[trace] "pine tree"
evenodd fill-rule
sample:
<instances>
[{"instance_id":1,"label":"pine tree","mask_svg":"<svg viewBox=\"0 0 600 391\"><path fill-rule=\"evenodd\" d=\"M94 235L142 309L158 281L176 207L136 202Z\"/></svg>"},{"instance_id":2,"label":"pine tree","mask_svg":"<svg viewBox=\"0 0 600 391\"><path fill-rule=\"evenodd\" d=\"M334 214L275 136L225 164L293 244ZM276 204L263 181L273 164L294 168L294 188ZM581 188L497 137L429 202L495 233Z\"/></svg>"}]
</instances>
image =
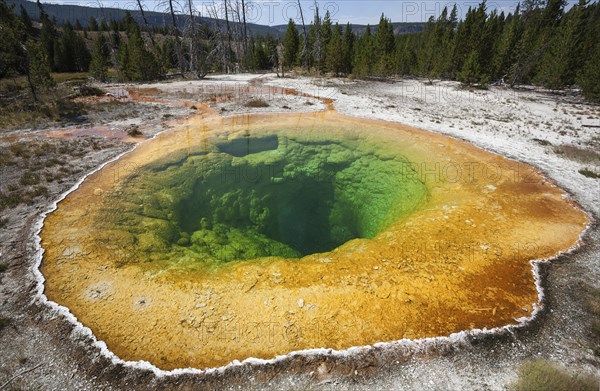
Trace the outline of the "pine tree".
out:
<instances>
[{"instance_id":1,"label":"pine tree","mask_svg":"<svg viewBox=\"0 0 600 391\"><path fill-rule=\"evenodd\" d=\"M162 72L161 65L156 59L157 56L146 49L141 33L140 26L132 20L127 23L129 27L127 43L121 42L119 49L119 70L121 79L133 81L146 81L158 79Z\"/></svg>"},{"instance_id":2,"label":"pine tree","mask_svg":"<svg viewBox=\"0 0 600 391\"><path fill-rule=\"evenodd\" d=\"M476 84L480 79L479 57L477 51L473 50L467 59L458 75L458 80L468 85Z\"/></svg>"},{"instance_id":3,"label":"pine tree","mask_svg":"<svg viewBox=\"0 0 600 391\"><path fill-rule=\"evenodd\" d=\"M27 74L35 88L49 87L55 84L50 75L47 57L40 43L30 38L29 38L26 43L28 62L28 70Z\"/></svg>"},{"instance_id":4,"label":"pine tree","mask_svg":"<svg viewBox=\"0 0 600 391\"><path fill-rule=\"evenodd\" d=\"M429 18L424 31L421 35L421 42L417 58L419 74L425 77L430 78L434 76L434 57L438 49L437 39L439 34L438 32L440 24L434 20L433 16Z\"/></svg>"},{"instance_id":5,"label":"pine tree","mask_svg":"<svg viewBox=\"0 0 600 391\"><path fill-rule=\"evenodd\" d=\"M108 42L105 37L104 34L100 33L95 41L92 53L92 57L89 69L90 72L93 77L101 81L106 81L108 74L108 70L110 63L110 56Z\"/></svg>"},{"instance_id":6,"label":"pine tree","mask_svg":"<svg viewBox=\"0 0 600 391\"><path fill-rule=\"evenodd\" d=\"M4 1L0 1L0 31L2 31L2 38L0 41L0 77L11 76L18 74L25 75L34 101L38 99L37 93L38 89L51 86L54 84L49 72L50 71L45 51L41 42L34 40L28 33L22 17L17 18L13 11L14 6L10 6Z\"/></svg>"},{"instance_id":7,"label":"pine tree","mask_svg":"<svg viewBox=\"0 0 600 391\"><path fill-rule=\"evenodd\" d=\"M370 25L367 25L364 33L357 41L353 64L353 72L356 77L364 77L370 75L372 71L374 62L373 49L373 38L371 34Z\"/></svg>"},{"instance_id":8,"label":"pine tree","mask_svg":"<svg viewBox=\"0 0 600 391\"><path fill-rule=\"evenodd\" d=\"M92 56L86 46L84 39L77 33L74 30L70 23L67 23L64 28L57 41L55 41L53 49L54 57L54 63L56 71L61 72L83 72L88 70L89 64Z\"/></svg>"},{"instance_id":9,"label":"pine tree","mask_svg":"<svg viewBox=\"0 0 600 391\"><path fill-rule=\"evenodd\" d=\"M0 31L2 31L2 39L0 39L0 78L17 75L24 72L23 65L26 61L26 53L23 49L22 43L26 36L23 24L14 15L12 6L10 6L4 1L0 1Z\"/></svg>"},{"instance_id":10,"label":"pine tree","mask_svg":"<svg viewBox=\"0 0 600 391\"><path fill-rule=\"evenodd\" d=\"M126 42L120 41L118 48L118 64L119 78L121 81L125 81L130 80L129 61L129 50L128 46Z\"/></svg>"},{"instance_id":11,"label":"pine tree","mask_svg":"<svg viewBox=\"0 0 600 391\"><path fill-rule=\"evenodd\" d=\"M498 15L496 10L492 10L484 24L483 32L479 46L479 64L481 71L481 75L483 84L488 84L491 79L496 79L498 75L493 65L493 57L500 45L500 38L504 25L504 14Z\"/></svg>"},{"instance_id":12,"label":"pine tree","mask_svg":"<svg viewBox=\"0 0 600 391\"><path fill-rule=\"evenodd\" d=\"M46 54L49 65L51 71L55 71L56 67L54 61L55 54L54 53L54 49L55 43L58 37L55 25L46 13L42 12L40 17L42 25L40 33L40 41L43 48Z\"/></svg>"},{"instance_id":13,"label":"pine tree","mask_svg":"<svg viewBox=\"0 0 600 391\"><path fill-rule=\"evenodd\" d=\"M33 28L33 24L31 19L25 8L24 8L22 4L20 6L20 13L19 17L24 28L26 33L30 35L33 34L34 29Z\"/></svg>"},{"instance_id":14,"label":"pine tree","mask_svg":"<svg viewBox=\"0 0 600 391\"><path fill-rule=\"evenodd\" d=\"M585 97L591 101L600 102L600 45L598 42L594 51L591 57L578 76L577 81L580 86Z\"/></svg>"},{"instance_id":15,"label":"pine tree","mask_svg":"<svg viewBox=\"0 0 600 391\"><path fill-rule=\"evenodd\" d=\"M330 11L326 11L325 15L321 24L320 30L321 46L321 57L318 63L318 67L321 71L325 69L326 65L327 57L327 46L328 46L332 36L332 25Z\"/></svg>"},{"instance_id":16,"label":"pine tree","mask_svg":"<svg viewBox=\"0 0 600 391\"><path fill-rule=\"evenodd\" d=\"M333 72L338 76L344 69L344 51L342 37L342 30L337 22L332 31L332 35L327 48L326 62L326 66L327 70Z\"/></svg>"},{"instance_id":17,"label":"pine tree","mask_svg":"<svg viewBox=\"0 0 600 391\"><path fill-rule=\"evenodd\" d=\"M390 20L388 19L382 13L374 38L374 54L375 58L374 62L376 65L375 72L380 75L390 75L392 68L392 61L395 45L395 41L393 27Z\"/></svg>"},{"instance_id":18,"label":"pine tree","mask_svg":"<svg viewBox=\"0 0 600 391\"><path fill-rule=\"evenodd\" d=\"M493 57L492 64L496 77L504 81L511 71L511 66L516 62L516 50L518 42L521 40L522 28L522 22L519 5L517 5L514 15L509 15L505 20L505 26L501 35L498 40L498 44Z\"/></svg>"},{"instance_id":19,"label":"pine tree","mask_svg":"<svg viewBox=\"0 0 600 391\"><path fill-rule=\"evenodd\" d=\"M419 36L418 34L406 34L398 37L398 41L396 47L395 61L396 63L396 73L403 75L411 75L416 73L417 56L416 49Z\"/></svg>"},{"instance_id":20,"label":"pine tree","mask_svg":"<svg viewBox=\"0 0 600 391\"><path fill-rule=\"evenodd\" d=\"M175 41L172 37L168 37L170 38L165 39L162 44L160 48L160 61L163 68L167 69L176 68L176 56Z\"/></svg>"},{"instance_id":21,"label":"pine tree","mask_svg":"<svg viewBox=\"0 0 600 391\"><path fill-rule=\"evenodd\" d=\"M283 43L284 47L284 65L289 68L294 67L297 63L299 47L299 34L296 28L295 24L290 17L288 24L286 33L284 37Z\"/></svg>"},{"instance_id":22,"label":"pine tree","mask_svg":"<svg viewBox=\"0 0 600 391\"><path fill-rule=\"evenodd\" d=\"M277 63L277 43L273 37L269 33L265 38L264 45L265 55L268 60L268 68L272 68L276 67Z\"/></svg>"},{"instance_id":23,"label":"pine tree","mask_svg":"<svg viewBox=\"0 0 600 391\"><path fill-rule=\"evenodd\" d=\"M447 77L452 77L452 72L451 66L452 60L452 55L455 45L457 44L455 38L455 30L458 25L458 13L456 3L453 7L444 30L444 35L442 41L442 58L440 62L438 71L440 76Z\"/></svg>"},{"instance_id":24,"label":"pine tree","mask_svg":"<svg viewBox=\"0 0 600 391\"><path fill-rule=\"evenodd\" d=\"M256 58L256 41L253 35L251 35L248 42L247 61L247 65L248 69L252 70L256 70L258 69L256 63L257 63Z\"/></svg>"},{"instance_id":25,"label":"pine tree","mask_svg":"<svg viewBox=\"0 0 600 391\"><path fill-rule=\"evenodd\" d=\"M322 53L323 49L322 47L321 26L321 19L319 15L319 9L316 3L313 22L309 26L308 38L307 36L308 42L307 49L309 53L308 58L309 67L313 65L320 71L319 65L322 57Z\"/></svg>"},{"instance_id":26,"label":"pine tree","mask_svg":"<svg viewBox=\"0 0 600 391\"><path fill-rule=\"evenodd\" d=\"M261 70L269 69L270 65L269 60L269 53L268 51L269 45L265 38L257 42L256 53L257 65L258 69L263 69Z\"/></svg>"},{"instance_id":27,"label":"pine tree","mask_svg":"<svg viewBox=\"0 0 600 391\"><path fill-rule=\"evenodd\" d=\"M583 56L583 40L586 33L586 19L588 16L586 5L586 1L581 1L561 18L560 25L554 29L553 35L549 49L545 51L544 55L541 60L540 67L535 79L536 82L554 89L563 88L574 84L575 82L577 71L584 67L587 58Z\"/></svg>"},{"instance_id":28,"label":"pine tree","mask_svg":"<svg viewBox=\"0 0 600 391\"><path fill-rule=\"evenodd\" d=\"M347 74L352 73L352 62L354 54L355 36L352 30L350 23L347 23L346 27L344 31L343 40L343 64L342 71Z\"/></svg>"},{"instance_id":29,"label":"pine tree","mask_svg":"<svg viewBox=\"0 0 600 391\"><path fill-rule=\"evenodd\" d=\"M98 31L99 28L98 25L96 18L93 16L92 15L89 19L88 24L88 30L91 31Z\"/></svg>"},{"instance_id":30,"label":"pine tree","mask_svg":"<svg viewBox=\"0 0 600 391\"><path fill-rule=\"evenodd\" d=\"M263 70L268 69L269 65L268 58L266 52L264 39L260 35L255 39L252 35L249 42L249 53L250 67L255 70Z\"/></svg>"}]
</instances>

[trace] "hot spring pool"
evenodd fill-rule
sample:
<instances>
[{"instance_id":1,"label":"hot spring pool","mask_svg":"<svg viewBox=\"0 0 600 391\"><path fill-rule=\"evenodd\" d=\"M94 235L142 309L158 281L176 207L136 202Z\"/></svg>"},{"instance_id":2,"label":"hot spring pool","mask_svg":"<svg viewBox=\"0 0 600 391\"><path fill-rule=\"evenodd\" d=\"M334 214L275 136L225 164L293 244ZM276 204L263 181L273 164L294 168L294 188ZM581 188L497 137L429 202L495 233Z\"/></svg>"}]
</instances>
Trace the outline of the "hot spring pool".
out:
<instances>
[{"instance_id":1,"label":"hot spring pool","mask_svg":"<svg viewBox=\"0 0 600 391\"><path fill-rule=\"evenodd\" d=\"M184 367L213 367L250 357L270 358L293 351L320 347L340 349L394 340L447 335L462 330L503 326L530 314L539 299L529 261L552 256L573 246L587 222L586 215L569 202L560 190L527 165L511 161L456 140L401 125L360 119L331 113L196 118L174 130L162 134L90 176L47 217L41 235L45 255L42 266L47 297L68 308L117 354L125 360L145 360L165 369Z\"/></svg>"}]
</instances>

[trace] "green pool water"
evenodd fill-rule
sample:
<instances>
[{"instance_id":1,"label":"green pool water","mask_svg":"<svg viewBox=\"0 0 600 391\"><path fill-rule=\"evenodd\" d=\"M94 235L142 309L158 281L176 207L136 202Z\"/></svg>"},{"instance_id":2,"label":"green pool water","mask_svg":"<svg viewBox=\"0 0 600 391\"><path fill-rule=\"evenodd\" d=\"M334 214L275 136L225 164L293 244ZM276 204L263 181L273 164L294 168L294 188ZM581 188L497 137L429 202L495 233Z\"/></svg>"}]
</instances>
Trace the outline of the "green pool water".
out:
<instances>
[{"instance_id":1,"label":"green pool water","mask_svg":"<svg viewBox=\"0 0 600 391\"><path fill-rule=\"evenodd\" d=\"M216 140L201 148L183 149L139 169L108 199L102 223L113 235L112 241L135 250L127 257L119 257L119 262L161 262L173 266L218 266L234 261L270 257L299 258L309 254L327 252L353 239L360 238L371 239L394 222L423 205L429 195L426 186L405 172L411 164L403 155L390 152L360 137L346 138L321 136L317 138L271 134L257 136L243 135L227 140Z\"/></svg>"}]
</instances>

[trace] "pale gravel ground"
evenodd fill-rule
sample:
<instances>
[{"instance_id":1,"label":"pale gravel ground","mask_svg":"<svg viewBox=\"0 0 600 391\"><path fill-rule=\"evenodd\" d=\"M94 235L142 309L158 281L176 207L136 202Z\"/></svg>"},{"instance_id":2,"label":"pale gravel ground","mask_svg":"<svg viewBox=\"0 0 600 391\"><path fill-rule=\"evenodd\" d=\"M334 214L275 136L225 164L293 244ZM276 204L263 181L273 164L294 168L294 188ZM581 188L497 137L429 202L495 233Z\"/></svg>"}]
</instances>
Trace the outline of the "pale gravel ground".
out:
<instances>
[{"instance_id":1,"label":"pale gravel ground","mask_svg":"<svg viewBox=\"0 0 600 391\"><path fill-rule=\"evenodd\" d=\"M0 333L0 385L12 375L42 363L39 368L14 380L12 384L16 389L202 389L211 387L220 389L361 390L502 390L515 379L519 365L526 360L539 357L550 359L565 366L599 374L600 363L589 348L589 317L581 292L584 284L598 286L600 267L599 232L596 225L589 230L584 249L554 262L546 269L547 309L534 326L511 337L479 340L444 355L399 360L383 358L373 364L347 358L350 371L335 371L343 363L317 359L300 371L286 372L285 366L268 376L255 369L247 368L234 376L211 383L194 376L159 378L139 370L122 370L107 362L92 345L61 318L40 304L29 305L33 286L30 272L31 240L23 242L23 238L32 238L27 222L42 205L38 205L23 216L22 233L15 227L0 249L16 255L10 262L12 270L3 276L0 285L0 314L9 313L15 320L8 332ZM584 167L599 170L599 166L555 154L552 146L541 146L534 138L550 141L553 145L572 144L588 150L599 151L599 128L585 128L584 124L600 124L600 109L573 98L532 91L517 92L494 88L488 91L470 92L458 89L456 83L444 82L427 85L415 80L405 80L394 83L298 78L277 79L272 75L228 75L197 82L183 81L144 85L138 88L159 88L169 95L184 93L187 100L196 97L201 100L210 94L234 87L264 84L296 89L310 95L333 98L336 110L342 113L403 123L467 140L481 147L531 164L543 171L571 194L576 201L597 218L600 204L600 180L583 177L577 171ZM318 110L324 107L317 99L267 94L258 90L212 106L226 115L241 112L278 112ZM245 108L245 101L258 97L268 100L270 107L257 110ZM143 117L114 126L145 123ZM105 156L94 160L95 165L109 157Z\"/></svg>"}]
</instances>

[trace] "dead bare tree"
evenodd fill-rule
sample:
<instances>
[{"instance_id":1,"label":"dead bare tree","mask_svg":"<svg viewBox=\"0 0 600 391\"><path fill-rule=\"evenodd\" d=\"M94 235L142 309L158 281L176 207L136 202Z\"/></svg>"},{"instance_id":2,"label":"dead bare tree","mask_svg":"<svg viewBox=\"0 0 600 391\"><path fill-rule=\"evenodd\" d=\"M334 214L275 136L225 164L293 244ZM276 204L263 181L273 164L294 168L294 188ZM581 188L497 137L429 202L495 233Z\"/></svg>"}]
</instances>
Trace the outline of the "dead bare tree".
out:
<instances>
[{"instance_id":1,"label":"dead bare tree","mask_svg":"<svg viewBox=\"0 0 600 391\"><path fill-rule=\"evenodd\" d=\"M168 0L169 12L171 16L172 25L173 33L175 37L175 47L177 58L177 64L182 74L186 71L185 57L184 57L181 39L181 34L178 26L173 3L173 0Z\"/></svg>"},{"instance_id":2,"label":"dead bare tree","mask_svg":"<svg viewBox=\"0 0 600 391\"><path fill-rule=\"evenodd\" d=\"M285 76L284 52L284 45L280 43L278 43L276 47L276 66L278 70L279 66L281 69L281 77L284 78ZM277 71L277 77L279 77L279 72Z\"/></svg>"},{"instance_id":3,"label":"dead bare tree","mask_svg":"<svg viewBox=\"0 0 600 391\"><path fill-rule=\"evenodd\" d=\"M310 57L308 51L307 33L306 28L305 21L303 16L303 12L300 0L297 1L300 13L303 30L303 47L302 51L301 56L304 59L305 65L306 70L309 71L310 67Z\"/></svg>"},{"instance_id":4,"label":"dead bare tree","mask_svg":"<svg viewBox=\"0 0 600 391\"><path fill-rule=\"evenodd\" d=\"M243 24L243 11L240 0L235 0L234 7L230 7L231 15L231 19L235 22L233 26L234 35L233 35L235 46L236 66L236 72L238 72L240 61L242 64L245 57L245 50Z\"/></svg>"},{"instance_id":5,"label":"dead bare tree","mask_svg":"<svg viewBox=\"0 0 600 391\"><path fill-rule=\"evenodd\" d=\"M321 64L322 52L325 48L322 48L321 33L321 19L319 13L319 7L316 0L314 2L315 10L314 23L314 27L316 34L314 45L315 58L317 63L317 67L320 73L321 71Z\"/></svg>"},{"instance_id":6,"label":"dead bare tree","mask_svg":"<svg viewBox=\"0 0 600 391\"><path fill-rule=\"evenodd\" d=\"M244 67L247 67L248 61L248 39L247 34L246 13L246 9L245 0L241 0L242 9L243 21L243 53L243 59Z\"/></svg>"},{"instance_id":7,"label":"dead bare tree","mask_svg":"<svg viewBox=\"0 0 600 391\"><path fill-rule=\"evenodd\" d=\"M213 44L214 48L211 52L211 57L213 58L220 57L220 61L223 72L227 73L229 69L229 58L230 50L229 31L224 32L222 24L220 22L222 19L222 13L220 8L214 0L211 3L206 5L208 18L214 22L208 26L211 31L211 38L210 40Z\"/></svg>"},{"instance_id":8,"label":"dead bare tree","mask_svg":"<svg viewBox=\"0 0 600 391\"><path fill-rule=\"evenodd\" d=\"M231 50L231 42L232 38L231 33L231 29L229 19L229 9L228 0L224 0L225 10L225 14L227 33L227 64L226 73L229 73L229 69Z\"/></svg>"},{"instance_id":9,"label":"dead bare tree","mask_svg":"<svg viewBox=\"0 0 600 391\"><path fill-rule=\"evenodd\" d=\"M194 11L192 3L192 0L188 0L188 6L189 14L190 18L189 23L191 31L192 38L196 35L195 20L194 15ZM196 40L192 39L188 41L190 41L190 63L189 65L191 70L195 69L194 57L195 49L194 45L195 41Z\"/></svg>"},{"instance_id":10,"label":"dead bare tree","mask_svg":"<svg viewBox=\"0 0 600 391\"><path fill-rule=\"evenodd\" d=\"M150 28L149 27L148 23L143 7L141 3L141 0L137 0L138 7L140 11L143 21L147 31L148 31L150 40L153 48L157 47L156 46L152 29Z\"/></svg>"},{"instance_id":11,"label":"dead bare tree","mask_svg":"<svg viewBox=\"0 0 600 391\"><path fill-rule=\"evenodd\" d=\"M205 77L209 72L214 59L221 49L218 43L218 30L213 31L196 24L196 19L194 15L192 0L188 0L188 7L193 11L190 11L190 17L183 35L184 42L189 43L189 69L197 78L201 79Z\"/></svg>"}]
</instances>

